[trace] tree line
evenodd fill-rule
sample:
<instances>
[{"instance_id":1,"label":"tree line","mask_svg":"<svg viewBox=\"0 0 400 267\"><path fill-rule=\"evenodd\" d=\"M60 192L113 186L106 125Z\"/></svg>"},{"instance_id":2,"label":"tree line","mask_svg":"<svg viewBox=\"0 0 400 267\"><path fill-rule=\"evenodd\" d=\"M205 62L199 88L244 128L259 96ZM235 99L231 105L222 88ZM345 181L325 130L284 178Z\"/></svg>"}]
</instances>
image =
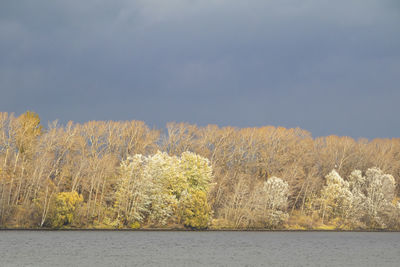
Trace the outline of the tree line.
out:
<instances>
[{"instance_id":1,"label":"tree line","mask_svg":"<svg viewBox=\"0 0 400 267\"><path fill-rule=\"evenodd\" d=\"M372 140L333 136L313 138L309 132L298 128L288 129L281 127L240 128L211 125L201 127L185 123L168 123L165 129L154 129L139 121L91 121L83 124L68 122L65 126L54 122L43 128L37 114L29 111L19 116L3 112L0 116L0 228L146 228L237 229L400 229L400 138Z\"/></svg>"}]
</instances>

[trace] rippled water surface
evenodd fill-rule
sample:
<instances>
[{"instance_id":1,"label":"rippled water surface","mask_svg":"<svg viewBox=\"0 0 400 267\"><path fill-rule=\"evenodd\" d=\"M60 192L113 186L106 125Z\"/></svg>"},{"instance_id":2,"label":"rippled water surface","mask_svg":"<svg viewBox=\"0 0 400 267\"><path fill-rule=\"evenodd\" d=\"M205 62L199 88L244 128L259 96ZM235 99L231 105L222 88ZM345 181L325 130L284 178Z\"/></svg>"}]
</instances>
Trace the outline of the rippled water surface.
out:
<instances>
[{"instance_id":1,"label":"rippled water surface","mask_svg":"<svg viewBox=\"0 0 400 267\"><path fill-rule=\"evenodd\" d=\"M350 232L346 233L328 232L168 232L108 231L0 231L0 266L400 266L400 233L368 233Z\"/></svg>"}]
</instances>

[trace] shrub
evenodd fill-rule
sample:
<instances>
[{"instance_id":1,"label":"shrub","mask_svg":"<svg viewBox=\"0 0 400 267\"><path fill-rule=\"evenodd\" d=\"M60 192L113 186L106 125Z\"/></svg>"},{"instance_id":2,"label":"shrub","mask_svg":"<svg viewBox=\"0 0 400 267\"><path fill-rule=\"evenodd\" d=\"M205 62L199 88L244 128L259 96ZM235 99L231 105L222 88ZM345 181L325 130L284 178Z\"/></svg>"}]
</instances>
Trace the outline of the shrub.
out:
<instances>
[{"instance_id":1,"label":"shrub","mask_svg":"<svg viewBox=\"0 0 400 267\"><path fill-rule=\"evenodd\" d=\"M83 197L75 191L71 192L62 192L57 195L55 201L55 212L52 223L52 227L58 228L72 223L74 218L74 213L78 205L83 201Z\"/></svg>"},{"instance_id":2,"label":"shrub","mask_svg":"<svg viewBox=\"0 0 400 267\"><path fill-rule=\"evenodd\" d=\"M211 217L211 208L207 201L207 196L205 192L200 190L195 190L186 196L185 196L182 202L182 207L181 209L182 213L181 217L183 224L187 227L195 229L204 229L208 227Z\"/></svg>"}]
</instances>

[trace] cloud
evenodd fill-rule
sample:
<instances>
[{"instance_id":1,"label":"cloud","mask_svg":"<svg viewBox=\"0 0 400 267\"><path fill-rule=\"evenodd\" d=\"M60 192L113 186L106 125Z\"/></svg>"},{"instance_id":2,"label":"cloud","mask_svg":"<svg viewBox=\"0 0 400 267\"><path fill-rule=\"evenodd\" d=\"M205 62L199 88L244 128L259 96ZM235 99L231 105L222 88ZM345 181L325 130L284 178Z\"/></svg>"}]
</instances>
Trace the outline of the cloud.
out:
<instances>
[{"instance_id":1,"label":"cloud","mask_svg":"<svg viewBox=\"0 0 400 267\"><path fill-rule=\"evenodd\" d=\"M1 110L20 113L33 108L45 121L59 118L63 122L70 120L81 122L92 119L139 119L161 127L168 121L186 121L203 125L210 123L238 126L259 126L268 124L307 128L315 135L334 134L371 137L395 137L400 132L398 115L400 108L393 99L399 99L398 86L400 79L400 51L399 6L397 1L368 0L344 1L313 0L301 1L294 0L268 1L182 0L160 1L153 0L79 1L3 1L0 5L0 69Z\"/></svg>"}]
</instances>

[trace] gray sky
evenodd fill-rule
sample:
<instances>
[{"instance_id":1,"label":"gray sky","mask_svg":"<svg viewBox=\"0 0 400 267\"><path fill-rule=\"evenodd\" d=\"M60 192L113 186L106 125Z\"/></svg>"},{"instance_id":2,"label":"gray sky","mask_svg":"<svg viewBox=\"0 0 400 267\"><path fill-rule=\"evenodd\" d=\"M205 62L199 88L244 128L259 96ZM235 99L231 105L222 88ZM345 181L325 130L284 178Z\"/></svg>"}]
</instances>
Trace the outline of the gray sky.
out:
<instances>
[{"instance_id":1,"label":"gray sky","mask_svg":"<svg viewBox=\"0 0 400 267\"><path fill-rule=\"evenodd\" d=\"M64 123L70 120L81 122L92 120L142 120L151 126L162 127L170 121L195 123L199 125L215 124L243 127L268 125L303 128L312 132L313 136L336 134L356 137L400 137L400 1L396 0L179 0L87 0L83 1L67 0L2 0L0 6L0 110L20 114L29 109L37 112L45 123L57 119Z\"/></svg>"}]
</instances>

